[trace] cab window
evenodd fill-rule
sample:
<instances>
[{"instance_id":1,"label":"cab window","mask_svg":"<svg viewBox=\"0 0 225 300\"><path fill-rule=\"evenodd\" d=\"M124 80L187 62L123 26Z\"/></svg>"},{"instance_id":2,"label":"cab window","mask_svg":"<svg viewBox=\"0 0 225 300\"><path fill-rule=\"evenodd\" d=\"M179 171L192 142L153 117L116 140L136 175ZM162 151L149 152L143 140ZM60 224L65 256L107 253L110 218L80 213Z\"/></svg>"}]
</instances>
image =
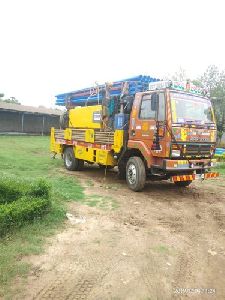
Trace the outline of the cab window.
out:
<instances>
[{"instance_id":1,"label":"cab window","mask_svg":"<svg viewBox=\"0 0 225 300\"><path fill-rule=\"evenodd\" d=\"M141 106L140 109L140 113L139 115L140 119L155 119L156 113L156 111L152 111L151 108L151 96L149 93L148 95L144 95L142 98Z\"/></svg>"},{"instance_id":2,"label":"cab window","mask_svg":"<svg viewBox=\"0 0 225 300\"><path fill-rule=\"evenodd\" d=\"M165 119L165 97L164 93L159 93L159 106L158 117L158 121L164 121Z\"/></svg>"},{"instance_id":3,"label":"cab window","mask_svg":"<svg viewBox=\"0 0 225 300\"><path fill-rule=\"evenodd\" d=\"M150 94L142 96L142 99L139 116L140 119L156 119L157 115L156 116L157 112L151 109L151 94ZM165 119L165 97L164 93L159 93L159 103L158 116L158 120L160 121L164 121Z\"/></svg>"}]
</instances>

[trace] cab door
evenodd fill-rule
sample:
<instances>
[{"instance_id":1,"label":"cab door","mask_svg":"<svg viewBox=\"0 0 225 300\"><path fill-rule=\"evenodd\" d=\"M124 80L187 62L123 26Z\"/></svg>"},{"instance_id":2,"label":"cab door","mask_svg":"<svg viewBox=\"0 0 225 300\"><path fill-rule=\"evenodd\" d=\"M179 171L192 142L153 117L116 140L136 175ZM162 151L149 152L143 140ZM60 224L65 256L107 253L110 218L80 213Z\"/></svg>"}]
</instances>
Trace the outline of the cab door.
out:
<instances>
[{"instance_id":1,"label":"cab door","mask_svg":"<svg viewBox=\"0 0 225 300\"><path fill-rule=\"evenodd\" d=\"M135 114L132 115L131 121L130 139L136 141L140 141L144 142L149 149L151 149L153 142L156 129L156 120L161 122L165 121L165 96L164 92L157 92L159 99L158 108L157 110L153 107L152 102L153 100L152 93L139 94L136 99L133 106ZM161 133L161 137L162 135L165 133Z\"/></svg>"}]
</instances>

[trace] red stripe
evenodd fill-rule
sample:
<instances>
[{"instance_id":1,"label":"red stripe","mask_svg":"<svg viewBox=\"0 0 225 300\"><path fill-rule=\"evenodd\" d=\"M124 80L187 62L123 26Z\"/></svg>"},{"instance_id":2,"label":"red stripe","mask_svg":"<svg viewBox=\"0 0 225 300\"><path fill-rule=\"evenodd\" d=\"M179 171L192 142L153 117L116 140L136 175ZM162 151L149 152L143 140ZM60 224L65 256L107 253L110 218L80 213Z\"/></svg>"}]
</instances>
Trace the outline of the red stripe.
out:
<instances>
[{"instance_id":1,"label":"red stripe","mask_svg":"<svg viewBox=\"0 0 225 300\"><path fill-rule=\"evenodd\" d=\"M106 150L110 150L112 149L112 145L104 144L97 144L93 143L95 144L85 142L71 141L66 140L62 139L56 139L56 143L67 145L78 145L90 148L94 148Z\"/></svg>"}]
</instances>

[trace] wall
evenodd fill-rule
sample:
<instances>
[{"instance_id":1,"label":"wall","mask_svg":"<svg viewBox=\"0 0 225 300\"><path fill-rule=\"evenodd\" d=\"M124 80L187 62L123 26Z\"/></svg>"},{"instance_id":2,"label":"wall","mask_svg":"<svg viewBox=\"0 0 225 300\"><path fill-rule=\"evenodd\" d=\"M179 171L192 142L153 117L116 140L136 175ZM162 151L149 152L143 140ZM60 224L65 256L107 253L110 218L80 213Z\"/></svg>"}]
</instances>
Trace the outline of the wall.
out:
<instances>
[{"instance_id":1,"label":"wall","mask_svg":"<svg viewBox=\"0 0 225 300\"><path fill-rule=\"evenodd\" d=\"M20 112L15 112L1 111L0 109L0 132L18 132L40 134L48 134L50 133L50 129L51 127L55 127L59 128L59 116L48 115L32 114L28 114ZM43 121L43 117L44 119L44 124Z\"/></svg>"}]
</instances>

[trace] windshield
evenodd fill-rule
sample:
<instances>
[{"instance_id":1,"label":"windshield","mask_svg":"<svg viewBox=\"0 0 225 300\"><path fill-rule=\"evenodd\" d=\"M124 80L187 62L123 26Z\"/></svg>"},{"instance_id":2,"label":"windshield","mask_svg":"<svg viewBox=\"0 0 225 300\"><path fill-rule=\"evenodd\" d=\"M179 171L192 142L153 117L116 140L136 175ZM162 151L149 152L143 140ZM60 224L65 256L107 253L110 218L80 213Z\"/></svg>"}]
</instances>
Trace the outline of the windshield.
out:
<instances>
[{"instance_id":1,"label":"windshield","mask_svg":"<svg viewBox=\"0 0 225 300\"><path fill-rule=\"evenodd\" d=\"M178 93L171 93L171 101L172 117L173 123L183 123L188 122L195 123L199 124L210 123L214 122L213 117L211 102L207 99L193 95Z\"/></svg>"}]
</instances>

